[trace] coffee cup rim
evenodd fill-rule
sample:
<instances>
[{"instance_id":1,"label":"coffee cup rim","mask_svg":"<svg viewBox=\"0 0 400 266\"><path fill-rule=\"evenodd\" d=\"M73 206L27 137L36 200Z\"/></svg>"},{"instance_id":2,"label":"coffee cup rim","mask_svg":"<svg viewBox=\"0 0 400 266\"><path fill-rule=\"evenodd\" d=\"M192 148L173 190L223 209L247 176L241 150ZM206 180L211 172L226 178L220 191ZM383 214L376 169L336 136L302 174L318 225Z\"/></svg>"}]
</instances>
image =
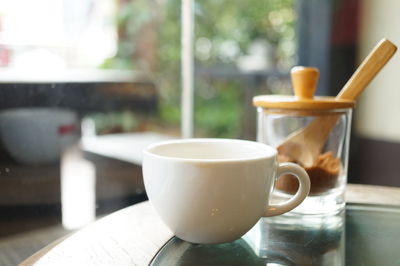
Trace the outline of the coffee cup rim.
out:
<instances>
[{"instance_id":1,"label":"coffee cup rim","mask_svg":"<svg viewBox=\"0 0 400 266\"><path fill-rule=\"evenodd\" d=\"M156 158L172 161L188 162L199 163L201 162L210 163L241 162L254 161L272 158L277 156L277 150L273 147L269 145L262 143L253 141L238 139L214 138L189 138L187 139L181 139L167 140L151 144L143 150L143 154ZM220 158L216 159L198 158L187 158L171 156L162 155L152 152L152 150L158 147L167 145L176 144L180 144L183 143L239 143L253 146L258 148L263 149L263 153L258 153L253 156L249 157L249 156L241 158Z\"/></svg>"}]
</instances>

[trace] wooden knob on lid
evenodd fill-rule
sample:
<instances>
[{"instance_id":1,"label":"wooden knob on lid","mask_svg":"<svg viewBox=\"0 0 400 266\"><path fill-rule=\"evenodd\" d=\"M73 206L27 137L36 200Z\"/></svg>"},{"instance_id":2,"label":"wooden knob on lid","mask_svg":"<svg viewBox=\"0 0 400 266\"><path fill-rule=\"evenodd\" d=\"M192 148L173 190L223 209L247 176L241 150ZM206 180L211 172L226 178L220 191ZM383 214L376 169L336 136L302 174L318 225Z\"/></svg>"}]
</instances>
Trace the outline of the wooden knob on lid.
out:
<instances>
[{"instance_id":1,"label":"wooden knob on lid","mask_svg":"<svg viewBox=\"0 0 400 266\"><path fill-rule=\"evenodd\" d=\"M292 68L291 73L292 84L294 89L295 96L300 100L309 99L313 99L314 93L315 93L319 76L319 72L317 68L311 67L297 66Z\"/></svg>"}]
</instances>

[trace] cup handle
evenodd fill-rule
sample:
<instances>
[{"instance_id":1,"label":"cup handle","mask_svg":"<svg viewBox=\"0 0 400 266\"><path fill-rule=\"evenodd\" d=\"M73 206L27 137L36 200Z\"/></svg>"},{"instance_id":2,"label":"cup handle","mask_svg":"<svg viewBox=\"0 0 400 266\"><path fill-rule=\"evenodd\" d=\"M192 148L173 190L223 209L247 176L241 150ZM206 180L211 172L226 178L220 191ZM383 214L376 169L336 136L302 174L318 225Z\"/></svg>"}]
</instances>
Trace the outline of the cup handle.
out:
<instances>
[{"instance_id":1,"label":"cup handle","mask_svg":"<svg viewBox=\"0 0 400 266\"><path fill-rule=\"evenodd\" d=\"M299 205L306 198L309 193L310 189L310 181L309 177L307 173L303 168L298 165L294 163L281 163L278 165L276 177L277 179L281 176L287 174L292 174L298 179L299 183L299 187L295 195L288 200L282 203L278 204L268 204L267 208L263 216L266 217L279 215L287 212L293 209Z\"/></svg>"}]
</instances>

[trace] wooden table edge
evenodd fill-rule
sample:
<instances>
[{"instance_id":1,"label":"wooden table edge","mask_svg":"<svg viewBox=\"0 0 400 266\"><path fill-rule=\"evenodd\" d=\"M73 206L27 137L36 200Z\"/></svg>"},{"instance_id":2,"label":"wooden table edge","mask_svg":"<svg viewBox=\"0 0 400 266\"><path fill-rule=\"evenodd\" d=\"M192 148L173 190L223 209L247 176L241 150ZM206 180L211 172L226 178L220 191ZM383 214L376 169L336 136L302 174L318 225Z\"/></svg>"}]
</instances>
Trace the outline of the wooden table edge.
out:
<instances>
[{"instance_id":1,"label":"wooden table edge","mask_svg":"<svg viewBox=\"0 0 400 266\"><path fill-rule=\"evenodd\" d=\"M371 185L353 184L348 184L346 188L345 198L347 203L372 204L383 205L396 206L400 206L400 188L396 187L378 186Z\"/></svg>"},{"instance_id":2,"label":"wooden table edge","mask_svg":"<svg viewBox=\"0 0 400 266\"><path fill-rule=\"evenodd\" d=\"M55 247L69 237L71 235L67 235L67 236L62 237L54 241L40 250L35 253L25 260L19 264L19 266L23 266L34 265L38 260L49 252Z\"/></svg>"},{"instance_id":3,"label":"wooden table edge","mask_svg":"<svg viewBox=\"0 0 400 266\"><path fill-rule=\"evenodd\" d=\"M20 266L34 265L46 256L50 254L55 248L81 233L94 227L101 222L105 224L113 219L129 212L129 217L141 217L141 219L131 219L131 228L139 227L135 236L137 243L152 235L151 232L159 234L159 237L151 240L152 246L145 254L138 254L137 258L132 258L136 265L149 265L157 253L165 244L169 240L173 237L172 233L162 222L159 218L149 202L147 201L126 208L111 214L89 226L69 236L64 237L52 243L35 253L20 264ZM395 206L400 206L400 188L379 186L352 184L348 184L345 197L347 203L373 204ZM143 216L148 219L143 224ZM149 242L144 241L142 244L147 245Z\"/></svg>"}]
</instances>

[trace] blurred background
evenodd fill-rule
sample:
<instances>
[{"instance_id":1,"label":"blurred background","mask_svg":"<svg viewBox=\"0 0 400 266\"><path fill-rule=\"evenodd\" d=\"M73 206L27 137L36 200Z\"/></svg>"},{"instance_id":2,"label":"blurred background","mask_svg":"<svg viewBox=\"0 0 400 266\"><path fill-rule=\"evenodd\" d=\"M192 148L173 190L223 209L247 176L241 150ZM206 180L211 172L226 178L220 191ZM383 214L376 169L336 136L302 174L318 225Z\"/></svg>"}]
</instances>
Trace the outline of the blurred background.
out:
<instances>
[{"instance_id":1,"label":"blurred background","mask_svg":"<svg viewBox=\"0 0 400 266\"><path fill-rule=\"evenodd\" d=\"M106 214L146 199L141 173L141 151L148 143L181 136L181 0L0 0L0 265L14 265L52 241ZM400 46L399 16L400 2L396 0L248 0L194 1L194 137L215 137L256 139L256 112L251 103L253 96L261 94L292 94L289 72L293 65L316 66L321 72L317 95L336 95L362 60L381 38L385 37ZM400 186L400 123L399 56L395 55L362 95L354 112L349 165L349 183Z\"/></svg>"}]
</instances>

